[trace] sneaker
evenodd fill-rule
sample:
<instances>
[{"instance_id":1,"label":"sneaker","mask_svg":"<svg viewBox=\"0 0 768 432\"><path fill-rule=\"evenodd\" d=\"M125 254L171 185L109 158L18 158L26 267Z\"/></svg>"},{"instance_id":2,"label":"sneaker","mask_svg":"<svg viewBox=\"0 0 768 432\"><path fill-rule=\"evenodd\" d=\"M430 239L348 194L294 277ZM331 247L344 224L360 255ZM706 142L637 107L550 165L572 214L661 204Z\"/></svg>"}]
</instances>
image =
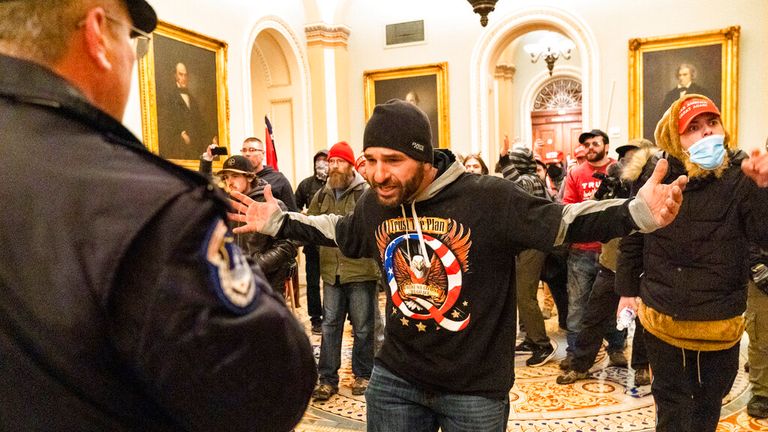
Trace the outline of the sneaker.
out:
<instances>
[{"instance_id":1,"label":"sneaker","mask_svg":"<svg viewBox=\"0 0 768 432\"><path fill-rule=\"evenodd\" d=\"M553 357L555 352L551 344L544 346L538 346L534 348L532 356L526 360L526 365L530 367L537 367L543 365Z\"/></svg>"},{"instance_id":2,"label":"sneaker","mask_svg":"<svg viewBox=\"0 0 768 432\"><path fill-rule=\"evenodd\" d=\"M532 352L538 347L535 343L530 340L526 339L524 339L521 343L516 346L515 347L515 351L516 353L525 352Z\"/></svg>"},{"instance_id":3,"label":"sneaker","mask_svg":"<svg viewBox=\"0 0 768 432\"><path fill-rule=\"evenodd\" d=\"M768 397L754 395L748 403L747 408L747 412L749 416L760 419L768 418Z\"/></svg>"},{"instance_id":4,"label":"sneaker","mask_svg":"<svg viewBox=\"0 0 768 432\"><path fill-rule=\"evenodd\" d=\"M311 333L314 335L322 335L322 323L312 323L311 328Z\"/></svg>"},{"instance_id":5,"label":"sneaker","mask_svg":"<svg viewBox=\"0 0 768 432\"><path fill-rule=\"evenodd\" d=\"M589 372L579 372L574 370L570 370L564 374L557 377L556 380L557 384L565 385L566 384L571 384L577 381L586 379L590 376Z\"/></svg>"},{"instance_id":6,"label":"sneaker","mask_svg":"<svg viewBox=\"0 0 768 432\"><path fill-rule=\"evenodd\" d=\"M312 396L315 401L325 401L329 399L333 395L337 393L338 391L337 387L333 386L329 384L321 384L313 391Z\"/></svg>"},{"instance_id":7,"label":"sneaker","mask_svg":"<svg viewBox=\"0 0 768 432\"><path fill-rule=\"evenodd\" d=\"M352 386L352 395L363 395L368 387L369 379L361 377L357 377L354 382Z\"/></svg>"},{"instance_id":8,"label":"sneaker","mask_svg":"<svg viewBox=\"0 0 768 432\"><path fill-rule=\"evenodd\" d=\"M559 363L559 368L562 370L567 371L571 369L572 354L568 353L564 359Z\"/></svg>"},{"instance_id":9,"label":"sneaker","mask_svg":"<svg viewBox=\"0 0 768 432\"><path fill-rule=\"evenodd\" d=\"M609 352L609 366L613 366L617 367L626 368L628 364L626 357L623 351Z\"/></svg>"},{"instance_id":10,"label":"sneaker","mask_svg":"<svg viewBox=\"0 0 768 432\"><path fill-rule=\"evenodd\" d=\"M648 367L642 367L642 368L635 370L634 379L634 383L636 387L651 385L651 381L650 372Z\"/></svg>"}]
</instances>

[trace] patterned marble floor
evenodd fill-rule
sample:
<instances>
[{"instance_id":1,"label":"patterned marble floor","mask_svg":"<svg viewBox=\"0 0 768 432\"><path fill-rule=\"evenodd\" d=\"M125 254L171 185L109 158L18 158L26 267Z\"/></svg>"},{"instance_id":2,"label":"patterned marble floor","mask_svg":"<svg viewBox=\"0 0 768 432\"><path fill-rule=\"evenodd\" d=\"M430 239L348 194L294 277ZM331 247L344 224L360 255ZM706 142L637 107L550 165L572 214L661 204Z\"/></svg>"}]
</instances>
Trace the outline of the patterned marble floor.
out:
<instances>
[{"instance_id":1,"label":"patterned marble floor","mask_svg":"<svg viewBox=\"0 0 768 432\"><path fill-rule=\"evenodd\" d=\"M548 332L557 346L556 356L542 367L533 368L525 366L526 355L518 355L515 360L516 382L510 393L511 410L507 430L530 432L550 431L567 432L606 431L636 432L653 431L655 423L653 401L650 395L650 386L633 387L632 370L607 366L608 362L605 352L601 351L592 370L592 378L569 385L557 385L555 379L560 372L557 364L565 355L565 334L557 328L557 318L547 320ZM365 396L352 396L350 387L353 381L350 362L352 339L349 326L347 322L342 350L341 380L339 393L326 402L312 402L296 431L300 432L365 431ZM768 420L756 420L746 415L746 404L750 397L748 375L740 368L735 384L723 404L718 432L768 431ZM309 324L304 307L295 311L309 332ZM320 336L310 335L316 357L319 356ZM742 344L741 364L746 362L746 338ZM305 298L300 303L305 307Z\"/></svg>"}]
</instances>

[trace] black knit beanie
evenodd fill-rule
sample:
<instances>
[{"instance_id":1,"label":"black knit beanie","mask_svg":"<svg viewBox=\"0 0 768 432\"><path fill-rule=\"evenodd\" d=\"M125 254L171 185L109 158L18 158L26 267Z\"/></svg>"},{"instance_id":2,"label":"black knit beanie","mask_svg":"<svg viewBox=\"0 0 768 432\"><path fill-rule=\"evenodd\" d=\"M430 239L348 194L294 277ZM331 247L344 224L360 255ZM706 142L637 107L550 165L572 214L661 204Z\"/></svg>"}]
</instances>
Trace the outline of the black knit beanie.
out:
<instances>
[{"instance_id":1,"label":"black knit beanie","mask_svg":"<svg viewBox=\"0 0 768 432\"><path fill-rule=\"evenodd\" d=\"M412 158L419 161L433 163L433 149L431 143L432 134L429 120L425 113L412 103L397 99L392 99L385 103L376 106L365 128L364 135L363 150L372 147L384 147L400 151Z\"/></svg>"}]
</instances>

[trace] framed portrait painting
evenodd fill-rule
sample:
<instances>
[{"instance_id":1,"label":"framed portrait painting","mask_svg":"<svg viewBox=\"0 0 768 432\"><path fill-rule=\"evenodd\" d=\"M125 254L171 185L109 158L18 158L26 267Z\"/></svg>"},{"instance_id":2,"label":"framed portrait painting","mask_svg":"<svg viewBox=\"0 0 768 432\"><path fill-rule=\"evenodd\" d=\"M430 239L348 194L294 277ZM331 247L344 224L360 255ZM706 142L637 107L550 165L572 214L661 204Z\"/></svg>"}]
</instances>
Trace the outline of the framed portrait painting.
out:
<instances>
[{"instance_id":1,"label":"framed portrait painting","mask_svg":"<svg viewBox=\"0 0 768 432\"><path fill-rule=\"evenodd\" d=\"M740 27L735 26L719 30L660 37L635 39L629 40L629 134L630 138L641 137L654 141L654 131L657 123L674 101L683 95L695 93L707 96L720 108L724 125L731 133L732 140L737 137L738 60L738 47Z\"/></svg>"},{"instance_id":2,"label":"framed portrait painting","mask_svg":"<svg viewBox=\"0 0 768 432\"><path fill-rule=\"evenodd\" d=\"M200 156L210 144L216 143L229 149L228 104L226 85L226 43L164 22L159 22L145 56L139 61L139 75L143 138L148 149L164 158L191 169L197 170Z\"/></svg>"},{"instance_id":3,"label":"framed portrait painting","mask_svg":"<svg viewBox=\"0 0 768 432\"><path fill-rule=\"evenodd\" d=\"M413 103L423 110L429 119L432 131L432 144L434 148L448 148L450 143L449 138L450 131L449 122L448 93L448 67L447 62L364 72L364 91L366 120L372 115L375 105L383 103L391 99L402 99Z\"/></svg>"}]
</instances>

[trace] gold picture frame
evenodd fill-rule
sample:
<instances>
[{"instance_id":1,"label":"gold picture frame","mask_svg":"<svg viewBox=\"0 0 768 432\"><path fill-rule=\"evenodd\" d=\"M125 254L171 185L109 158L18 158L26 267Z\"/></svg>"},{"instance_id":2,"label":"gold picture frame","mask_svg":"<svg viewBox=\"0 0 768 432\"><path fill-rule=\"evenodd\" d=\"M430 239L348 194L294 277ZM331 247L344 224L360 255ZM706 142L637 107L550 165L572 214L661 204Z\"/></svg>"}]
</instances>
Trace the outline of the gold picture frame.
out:
<instances>
[{"instance_id":1,"label":"gold picture frame","mask_svg":"<svg viewBox=\"0 0 768 432\"><path fill-rule=\"evenodd\" d=\"M229 138L229 114L226 71L227 43L165 22L160 21L154 33L146 55L139 61L139 83L144 145L151 151L177 164L197 171L200 156L211 143L216 142L230 151ZM186 81L186 92L179 84Z\"/></svg>"},{"instance_id":2,"label":"gold picture frame","mask_svg":"<svg viewBox=\"0 0 768 432\"><path fill-rule=\"evenodd\" d=\"M734 141L737 136L738 63L739 25L717 30L669 36L631 39L629 43L629 138L643 137L654 141L653 132L658 121L674 99L679 96L678 82L687 81L687 76L695 76L689 93L703 93L712 99L721 110L723 123Z\"/></svg>"},{"instance_id":3,"label":"gold picture frame","mask_svg":"<svg viewBox=\"0 0 768 432\"><path fill-rule=\"evenodd\" d=\"M448 148L450 144L449 107L448 86L448 62L370 71L364 71L364 89L365 117L366 121L371 115L375 106L394 98L412 101L424 111L429 118L432 129L433 141L432 145L436 148Z\"/></svg>"}]
</instances>

